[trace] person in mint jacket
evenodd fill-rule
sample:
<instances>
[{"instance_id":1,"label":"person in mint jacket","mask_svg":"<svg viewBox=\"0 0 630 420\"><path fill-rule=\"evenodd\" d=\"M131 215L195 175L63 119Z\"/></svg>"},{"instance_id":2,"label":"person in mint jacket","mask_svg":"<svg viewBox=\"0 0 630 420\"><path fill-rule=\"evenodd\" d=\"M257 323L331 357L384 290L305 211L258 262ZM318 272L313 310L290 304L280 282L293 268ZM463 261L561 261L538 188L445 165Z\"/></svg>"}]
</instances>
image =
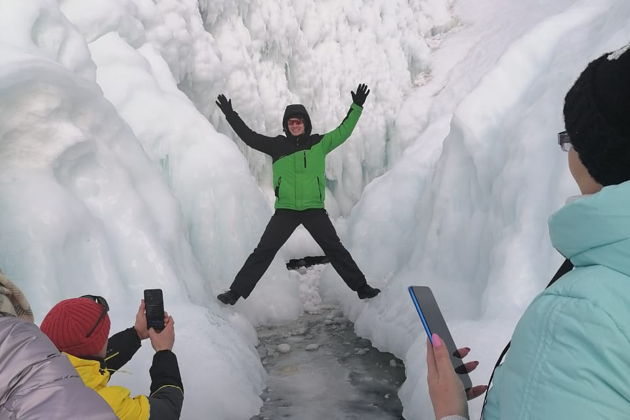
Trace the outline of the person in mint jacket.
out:
<instances>
[{"instance_id":1,"label":"person in mint jacket","mask_svg":"<svg viewBox=\"0 0 630 420\"><path fill-rule=\"evenodd\" d=\"M589 64L566 95L564 107L565 132L559 133L558 142L568 154L568 167L582 194L551 216L548 227L552 244L567 260L550 285L533 300L517 324L504 362L496 367L483 411L483 420L555 420L630 419L630 407L630 263L630 44L618 51L604 55ZM439 340L427 352L429 391L437 419L467 419L466 397L475 397L485 386L475 387L466 394L454 373L444 346Z\"/></svg>"},{"instance_id":2,"label":"person in mint jacket","mask_svg":"<svg viewBox=\"0 0 630 420\"><path fill-rule=\"evenodd\" d=\"M273 182L276 197L274 214L268 224L258 244L236 276L229 290L219 295L218 299L223 303L233 305L240 297L247 298L271 263L277 252L299 225L303 225L317 242L345 283L362 299L375 297L381 290L368 286L364 275L340 241L324 207L325 195L325 156L349 138L358 121L369 91L365 84L360 84L355 92L351 92L353 102L344 120L336 129L323 135L311 133L312 129L310 117L304 106L300 104L287 105L282 123L285 135L270 137L252 131L232 108L231 102L223 94L219 95L216 102L237 135L249 146L270 156L273 162Z\"/></svg>"}]
</instances>

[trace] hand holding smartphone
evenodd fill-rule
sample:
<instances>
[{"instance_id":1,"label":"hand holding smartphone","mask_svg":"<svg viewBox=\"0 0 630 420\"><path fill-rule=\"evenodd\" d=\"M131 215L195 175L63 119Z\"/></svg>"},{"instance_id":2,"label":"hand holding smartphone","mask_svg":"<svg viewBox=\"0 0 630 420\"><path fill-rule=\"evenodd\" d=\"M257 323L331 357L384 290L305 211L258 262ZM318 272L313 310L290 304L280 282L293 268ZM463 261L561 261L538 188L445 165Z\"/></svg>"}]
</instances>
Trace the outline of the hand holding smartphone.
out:
<instances>
[{"instance_id":1,"label":"hand holding smartphone","mask_svg":"<svg viewBox=\"0 0 630 420\"><path fill-rule=\"evenodd\" d=\"M145 311L148 329L153 328L158 332L164 329L164 312L163 295L161 289L146 289L144 291Z\"/></svg>"},{"instance_id":2,"label":"hand holding smartphone","mask_svg":"<svg viewBox=\"0 0 630 420\"><path fill-rule=\"evenodd\" d=\"M432 344L432 334L437 333L442 339L448 350L451 362L455 370L463 384L465 389L472 387L472 383L467 373L460 373L462 369L457 369L463 364L461 358L456 356L458 347L455 344L437 303L430 288L425 286L410 286L408 289L425 331Z\"/></svg>"}]
</instances>

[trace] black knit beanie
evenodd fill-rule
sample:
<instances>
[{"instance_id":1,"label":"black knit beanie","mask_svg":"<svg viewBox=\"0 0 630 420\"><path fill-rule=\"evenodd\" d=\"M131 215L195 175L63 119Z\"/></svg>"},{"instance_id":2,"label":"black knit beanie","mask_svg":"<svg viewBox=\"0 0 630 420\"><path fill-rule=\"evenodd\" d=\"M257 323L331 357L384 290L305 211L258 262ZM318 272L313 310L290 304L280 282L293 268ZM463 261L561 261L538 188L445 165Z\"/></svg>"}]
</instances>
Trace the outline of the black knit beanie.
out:
<instances>
[{"instance_id":1,"label":"black knit beanie","mask_svg":"<svg viewBox=\"0 0 630 420\"><path fill-rule=\"evenodd\" d=\"M615 52L606 54L591 62L581 74L565 97L564 110L565 126L573 146L590 175L603 186L618 184L630 179L630 44Z\"/></svg>"}]
</instances>

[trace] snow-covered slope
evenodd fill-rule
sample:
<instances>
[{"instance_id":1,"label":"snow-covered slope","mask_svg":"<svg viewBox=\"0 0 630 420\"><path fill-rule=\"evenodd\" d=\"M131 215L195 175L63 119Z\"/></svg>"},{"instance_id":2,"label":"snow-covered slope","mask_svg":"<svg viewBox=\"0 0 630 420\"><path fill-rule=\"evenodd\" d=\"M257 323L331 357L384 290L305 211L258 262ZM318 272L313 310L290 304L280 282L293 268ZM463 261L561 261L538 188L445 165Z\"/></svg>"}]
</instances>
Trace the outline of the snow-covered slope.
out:
<instances>
[{"instance_id":1,"label":"snow-covered slope","mask_svg":"<svg viewBox=\"0 0 630 420\"><path fill-rule=\"evenodd\" d=\"M526 305L543 289L563 259L549 244L546 221L549 215L563 204L566 198L579 193L569 174L565 155L557 145L556 133L563 130L562 106L565 93L589 61L630 41L630 4L622 1L569 1L537 2L538 8L524 2L495 1L461 1L455 10L462 19L462 29L451 36L434 56L434 72L442 75L410 97L406 103L427 107L428 125L393 170L371 183L347 223L353 254L377 286L385 287L383 299L365 306L346 291L330 270L327 277L328 295L344 294L345 309L356 321L357 332L370 338L380 348L391 351L405 360L408 378L400 393L407 419L429 418L432 412L427 393L423 333L405 287L420 284L431 285L443 308L457 342L474 350L470 357L483 363L471 377L476 384L487 383L492 367ZM482 398L472 403L471 419L478 417ZM427 92L436 92L427 106ZM445 72L443 65L456 64Z\"/></svg>"},{"instance_id":2,"label":"snow-covered slope","mask_svg":"<svg viewBox=\"0 0 630 420\"><path fill-rule=\"evenodd\" d=\"M187 395L184 418L196 418L198 413L211 409L221 418L246 418L258 410L265 375L253 345L256 340L253 330L241 315L220 310L214 302L214 283L207 280L193 251L180 205L158 167L150 158L130 126L106 98L95 80L96 68L83 37L51 1L2 1L0 5L0 179L0 266L21 286L33 305L37 322L57 300L87 294L101 294L109 299L114 329L126 328L132 323L144 288L161 287L164 291L167 309L177 322L177 343L175 349L180 358ZM148 392L151 345L147 344L130 368L132 375L119 374L113 381L128 384L135 393ZM238 162L251 191L258 191L241 156L231 142L214 133L217 142L224 141L224 160ZM293 317L298 313L297 298L286 297L272 318ZM239 405L230 404L225 394L238 397ZM221 250L224 240L215 239L217 249ZM210 135L215 131L200 117ZM260 311L259 318L264 319L270 311ZM200 371L213 373L201 376Z\"/></svg>"}]
</instances>

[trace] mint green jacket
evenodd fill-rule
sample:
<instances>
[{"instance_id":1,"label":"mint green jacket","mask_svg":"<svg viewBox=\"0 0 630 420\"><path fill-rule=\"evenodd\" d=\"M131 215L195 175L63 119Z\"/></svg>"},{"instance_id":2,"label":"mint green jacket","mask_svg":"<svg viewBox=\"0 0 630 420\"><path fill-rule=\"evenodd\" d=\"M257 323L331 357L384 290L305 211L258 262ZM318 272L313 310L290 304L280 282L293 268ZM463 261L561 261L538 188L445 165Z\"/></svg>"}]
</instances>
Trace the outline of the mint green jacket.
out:
<instances>
[{"instance_id":1,"label":"mint green jacket","mask_svg":"<svg viewBox=\"0 0 630 420\"><path fill-rule=\"evenodd\" d=\"M283 126L286 135L281 135L274 137L264 136L248 128L236 112L226 116L227 120L239 137L249 146L271 156L273 160L273 183L276 197L275 208L282 209L302 210L317 208L324 208L325 194L325 163L326 155L349 138L357 123L363 108L353 103L350 108L345 118L337 128L323 135L311 134L311 125L310 118L304 107L298 104L290 105L286 109L283 120ZM290 135L287 126L287 120L293 116L299 116L305 120L305 133L297 137Z\"/></svg>"},{"instance_id":2,"label":"mint green jacket","mask_svg":"<svg viewBox=\"0 0 630 420\"><path fill-rule=\"evenodd\" d=\"M619 185L608 186L592 196L586 196L566 205L551 217L549 223L550 234L553 245L574 264L575 268L535 298L518 323L514 332L510 349L503 364L495 372L494 384L489 393L484 416L484 420L524 420L559 419L582 420L607 419L630 419L630 181Z\"/></svg>"}]
</instances>

